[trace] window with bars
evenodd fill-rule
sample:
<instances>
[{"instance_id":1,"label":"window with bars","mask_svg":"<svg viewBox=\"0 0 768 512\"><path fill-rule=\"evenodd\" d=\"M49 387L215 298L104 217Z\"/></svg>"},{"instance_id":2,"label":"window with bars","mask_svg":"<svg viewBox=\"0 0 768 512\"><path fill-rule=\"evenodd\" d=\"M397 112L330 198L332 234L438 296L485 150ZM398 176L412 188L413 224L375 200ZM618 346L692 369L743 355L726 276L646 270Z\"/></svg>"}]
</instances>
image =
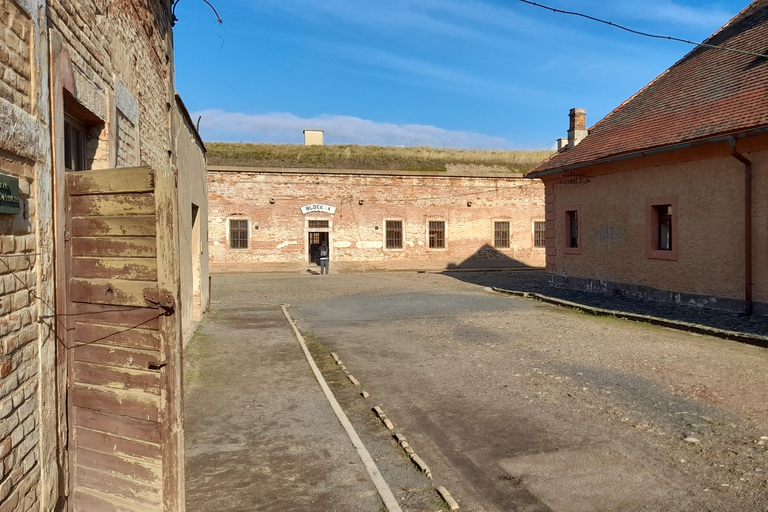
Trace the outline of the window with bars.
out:
<instances>
[{"instance_id":1,"label":"window with bars","mask_svg":"<svg viewBox=\"0 0 768 512\"><path fill-rule=\"evenodd\" d=\"M385 223L386 249L402 249L403 245L403 222L398 220L387 220Z\"/></svg>"},{"instance_id":2,"label":"window with bars","mask_svg":"<svg viewBox=\"0 0 768 512\"><path fill-rule=\"evenodd\" d=\"M534 241L534 247L540 248L546 246L546 240L545 236L546 230L546 225L545 221L534 221L533 225Z\"/></svg>"},{"instance_id":3,"label":"window with bars","mask_svg":"<svg viewBox=\"0 0 768 512\"><path fill-rule=\"evenodd\" d=\"M434 249L441 249L445 248L445 221L428 221L428 240L429 248Z\"/></svg>"},{"instance_id":4,"label":"window with bars","mask_svg":"<svg viewBox=\"0 0 768 512\"><path fill-rule=\"evenodd\" d=\"M309 220L308 223L308 228L312 229L315 228L329 228L329 221L327 220Z\"/></svg>"},{"instance_id":5,"label":"window with bars","mask_svg":"<svg viewBox=\"0 0 768 512\"><path fill-rule=\"evenodd\" d=\"M495 221L494 224L494 248L510 248L510 221Z\"/></svg>"},{"instance_id":6,"label":"window with bars","mask_svg":"<svg viewBox=\"0 0 768 512\"><path fill-rule=\"evenodd\" d=\"M230 248L235 249L244 249L248 248L249 239L248 220L240 219L229 219L229 230Z\"/></svg>"}]
</instances>

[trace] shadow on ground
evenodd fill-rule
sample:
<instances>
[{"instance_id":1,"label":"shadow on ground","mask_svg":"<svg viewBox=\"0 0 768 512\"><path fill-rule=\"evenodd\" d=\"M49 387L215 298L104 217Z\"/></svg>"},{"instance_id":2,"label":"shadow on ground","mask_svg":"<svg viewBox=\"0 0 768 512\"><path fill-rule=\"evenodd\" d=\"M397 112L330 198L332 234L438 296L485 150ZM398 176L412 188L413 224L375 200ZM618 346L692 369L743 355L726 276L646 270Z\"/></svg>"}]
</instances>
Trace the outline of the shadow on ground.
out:
<instances>
[{"instance_id":1,"label":"shadow on ground","mask_svg":"<svg viewBox=\"0 0 768 512\"><path fill-rule=\"evenodd\" d=\"M649 315L667 319L692 323L715 328L758 335L768 336L768 316L755 315L749 316L744 314L690 305L642 299L618 293L590 292L557 287L546 282L544 272L535 270L507 271L474 271L452 272L448 270L442 274L462 281L484 286L501 288L511 290L537 293L593 307L608 309L637 314Z\"/></svg>"}]
</instances>

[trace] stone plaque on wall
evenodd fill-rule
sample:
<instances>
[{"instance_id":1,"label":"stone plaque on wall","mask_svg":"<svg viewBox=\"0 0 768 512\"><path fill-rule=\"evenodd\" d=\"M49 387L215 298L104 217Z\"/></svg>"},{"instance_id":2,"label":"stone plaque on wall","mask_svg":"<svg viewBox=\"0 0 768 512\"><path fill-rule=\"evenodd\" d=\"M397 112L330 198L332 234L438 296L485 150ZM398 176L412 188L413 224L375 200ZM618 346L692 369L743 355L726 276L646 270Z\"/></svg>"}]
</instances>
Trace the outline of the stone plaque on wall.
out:
<instances>
[{"instance_id":1,"label":"stone plaque on wall","mask_svg":"<svg viewBox=\"0 0 768 512\"><path fill-rule=\"evenodd\" d=\"M0 174L0 214L16 215L20 213L20 208L21 204L20 200L19 179L8 175Z\"/></svg>"}]
</instances>

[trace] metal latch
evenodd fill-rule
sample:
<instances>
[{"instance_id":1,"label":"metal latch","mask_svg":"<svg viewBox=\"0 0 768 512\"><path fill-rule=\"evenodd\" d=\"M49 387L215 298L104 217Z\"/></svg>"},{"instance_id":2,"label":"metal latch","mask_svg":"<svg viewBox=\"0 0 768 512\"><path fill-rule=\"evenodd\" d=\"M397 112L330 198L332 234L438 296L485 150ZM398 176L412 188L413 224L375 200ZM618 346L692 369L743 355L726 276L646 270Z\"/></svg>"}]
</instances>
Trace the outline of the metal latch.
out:
<instances>
[{"instance_id":1,"label":"metal latch","mask_svg":"<svg viewBox=\"0 0 768 512\"><path fill-rule=\"evenodd\" d=\"M167 366L168 362L149 362L147 368L150 370L159 370L166 366Z\"/></svg>"},{"instance_id":2,"label":"metal latch","mask_svg":"<svg viewBox=\"0 0 768 512\"><path fill-rule=\"evenodd\" d=\"M172 293L168 291L149 288L144 290L143 298L149 303L160 309L164 310L166 316L172 315L174 313L176 304L175 299Z\"/></svg>"}]
</instances>

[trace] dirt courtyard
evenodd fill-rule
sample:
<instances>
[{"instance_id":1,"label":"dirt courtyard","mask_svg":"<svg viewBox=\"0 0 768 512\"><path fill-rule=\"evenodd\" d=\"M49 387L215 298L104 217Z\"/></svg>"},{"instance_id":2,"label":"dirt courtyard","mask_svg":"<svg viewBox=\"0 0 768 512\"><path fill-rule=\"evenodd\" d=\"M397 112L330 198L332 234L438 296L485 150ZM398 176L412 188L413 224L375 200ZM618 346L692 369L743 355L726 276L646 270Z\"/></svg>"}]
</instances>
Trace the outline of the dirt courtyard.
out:
<instances>
[{"instance_id":1,"label":"dirt courtyard","mask_svg":"<svg viewBox=\"0 0 768 512\"><path fill-rule=\"evenodd\" d=\"M477 279L471 274L379 273L323 276L292 274L214 276L213 307L229 302L291 305L289 310L305 336L318 344L314 352L320 360L335 352L361 384L360 389L340 377L334 365L318 361L353 423L370 421L373 406L378 404L432 470L434 485L444 485L466 511L606 511L610 510L761 511L768 509L768 406L766 400L768 351L743 344L621 320L598 318L533 301L488 292L478 282L488 283L489 273ZM362 388L372 396L367 401L358 396ZM507 283L516 276L503 275Z\"/></svg>"}]
</instances>

